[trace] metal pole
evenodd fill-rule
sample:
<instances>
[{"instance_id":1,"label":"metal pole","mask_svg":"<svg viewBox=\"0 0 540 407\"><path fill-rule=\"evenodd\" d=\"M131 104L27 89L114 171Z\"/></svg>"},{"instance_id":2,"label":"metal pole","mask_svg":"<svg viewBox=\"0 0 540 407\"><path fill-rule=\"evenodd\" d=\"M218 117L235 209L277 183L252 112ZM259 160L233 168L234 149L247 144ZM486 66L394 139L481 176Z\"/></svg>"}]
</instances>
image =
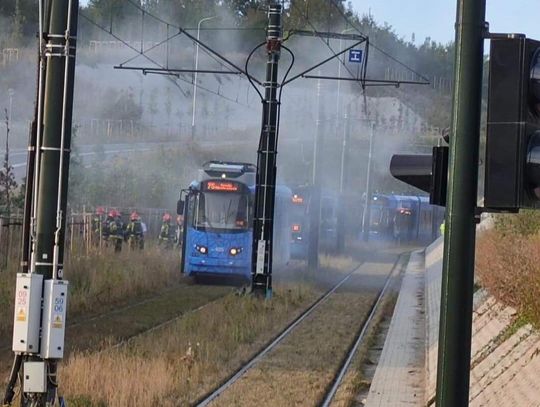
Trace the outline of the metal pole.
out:
<instances>
[{"instance_id":1,"label":"metal pole","mask_svg":"<svg viewBox=\"0 0 540 407\"><path fill-rule=\"evenodd\" d=\"M372 160L373 153L374 131L375 124L371 122L370 127L369 149L368 158L366 178L366 200L362 220L363 240L367 242L369 239L370 223L371 201L372 192L371 189L371 176L373 164L373 158Z\"/></svg>"},{"instance_id":2,"label":"metal pole","mask_svg":"<svg viewBox=\"0 0 540 407\"><path fill-rule=\"evenodd\" d=\"M252 292L259 294L264 294L267 299L272 297L272 247L274 207L275 197L277 145L279 106L279 102L277 98L278 81L278 66L282 37L282 8L280 4L273 3L269 5L266 49L267 53L267 63L265 87L265 94L263 102L262 129L258 152L255 198L255 204L252 257Z\"/></svg>"},{"instance_id":3,"label":"metal pole","mask_svg":"<svg viewBox=\"0 0 540 407\"><path fill-rule=\"evenodd\" d=\"M43 34L43 57L46 61L43 86L38 104L38 116L36 152L35 194L33 198L35 231L32 235L32 260L30 266L30 272L44 275L44 280L62 279L63 269L65 225L71 134L78 7L78 0L47 0L45 23ZM53 404L57 396L57 359L47 359L47 391L34 405L42 406ZM35 399L29 398L25 392L22 397L23 405L30 405Z\"/></svg>"},{"instance_id":4,"label":"metal pole","mask_svg":"<svg viewBox=\"0 0 540 407\"><path fill-rule=\"evenodd\" d=\"M457 5L454 101L452 119L452 133L450 139L449 173L443 266L437 385L437 407L455 407L468 406L469 392L473 294L475 241L475 211L477 196L477 186L481 108L484 40L483 35L485 24L485 0L458 0Z\"/></svg>"},{"instance_id":5,"label":"metal pole","mask_svg":"<svg viewBox=\"0 0 540 407\"><path fill-rule=\"evenodd\" d=\"M319 250L321 199L321 188L322 178L321 180L322 163L320 158L322 152L323 128L322 124L324 112L321 95L322 91L322 81L318 78L317 85L317 108L316 131L314 143L312 179L312 186L309 203L309 215L310 223L309 230L308 253L307 263L309 271L317 271L319 267ZM322 73L319 70L319 75Z\"/></svg>"},{"instance_id":6,"label":"metal pole","mask_svg":"<svg viewBox=\"0 0 540 407\"><path fill-rule=\"evenodd\" d=\"M347 156L348 143L350 135L350 125L351 103L347 107L347 111L344 115L344 125L342 143L340 173L340 179L339 188L340 194L337 230L337 244L338 252L343 252L345 245L345 217L346 213L345 200L345 176L348 167Z\"/></svg>"},{"instance_id":7,"label":"metal pole","mask_svg":"<svg viewBox=\"0 0 540 407\"><path fill-rule=\"evenodd\" d=\"M340 102L340 86L341 82L339 79L337 82L337 92L336 113L336 123L337 123L336 127L340 126L339 125ZM341 57L343 56L341 56L337 58L338 70L338 78L341 78L341 70L342 62ZM341 31L341 35L351 31L355 30L355 28L350 27L352 28L345 29ZM343 52L342 51L342 38L340 38L339 43L339 53Z\"/></svg>"},{"instance_id":8,"label":"metal pole","mask_svg":"<svg viewBox=\"0 0 540 407\"><path fill-rule=\"evenodd\" d=\"M192 138L194 138L195 132L195 118L196 106L197 84L198 68L199 48L199 44L198 42L200 38L200 27L203 22L211 20L218 17L216 16L207 17L202 19L198 22L197 35L196 51L195 62L195 68L193 86L193 92L192 115Z\"/></svg>"},{"instance_id":9,"label":"metal pole","mask_svg":"<svg viewBox=\"0 0 540 407\"><path fill-rule=\"evenodd\" d=\"M12 126L12 107L13 97L15 93L16 92L12 89L10 88L8 89L9 99L9 113L8 118L10 126Z\"/></svg>"},{"instance_id":10,"label":"metal pole","mask_svg":"<svg viewBox=\"0 0 540 407\"><path fill-rule=\"evenodd\" d=\"M341 158L340 173L340 193L343 194L345 185L345 176L346 170L348 166L347 159L347 151L350 134L351 118L351 103L347 107L347 111L344 115L344 120L345 124L343 133L342 144Z\"/></svg>"}]
</instances>

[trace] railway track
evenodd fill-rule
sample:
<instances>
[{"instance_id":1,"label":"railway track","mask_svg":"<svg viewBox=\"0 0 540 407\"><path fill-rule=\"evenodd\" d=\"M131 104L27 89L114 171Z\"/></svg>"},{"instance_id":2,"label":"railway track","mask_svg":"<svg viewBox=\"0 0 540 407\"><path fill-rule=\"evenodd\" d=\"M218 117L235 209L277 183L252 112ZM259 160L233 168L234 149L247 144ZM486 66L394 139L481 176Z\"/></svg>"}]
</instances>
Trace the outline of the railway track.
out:
<instances>
[{"instance_id":1,"label":"railway track","mask_svg":"<svg viewBox=\"0 0 540 407\"><path fill-rule=\"evenodd\" d=\"M331 386L320 405L322 407L328 407L330 406L352 363L361 344L365 341L367 332L370 328L380 306L387 293L393 278L399 273L401 273L402 269L404 255L401 255L396 262L377 297L373 303L368 315L362 324L355 339L353 344L345 356Z\"/></svg>"},{"instance_id":2,"label":"railway track","mask_svg":"<svg viewBox=\"0 0 540 407\"><path fill-rule=\"evenodd\" d=\"M283 330L266 346L218 387L204 396L193 404L199 407L207 406L224 394L250 370L261 361L298 327L304 321L324 304L337 290L345 285L358 271L364 263L354 268L354 269L321 296L309 307ZM379 291L371 305L369 311L364 319L351 347L348 350L339 368L329 386L321 405L328 406L336 393L360 345L364 340L369 327L390 285L390 282L397 271L402 260L403 256L400 256L394 264L390 272L386 278L384 285Z\"/></svg>"}]
</instances>

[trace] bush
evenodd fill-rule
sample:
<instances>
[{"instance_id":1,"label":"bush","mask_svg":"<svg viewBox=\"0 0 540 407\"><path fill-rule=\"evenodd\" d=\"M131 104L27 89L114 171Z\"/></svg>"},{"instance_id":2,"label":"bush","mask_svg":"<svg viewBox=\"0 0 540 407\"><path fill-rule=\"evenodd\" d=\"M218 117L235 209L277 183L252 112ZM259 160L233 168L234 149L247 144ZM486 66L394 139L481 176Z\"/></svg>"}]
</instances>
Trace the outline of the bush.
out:
<instances>
[{"instance_id":1,"label":"bush","mask_svg":"<svg viewBox=\"0 0 540 407\"><path fill-rule=\"evenodd\" d=\"M518 221L505 224L503 231L499 230L502 226L499 224L497 229L488 231L482 234L477 241L476 264L476 272L482 286L503 303L516 308L523 318L537 327L540 327L540 234L531 232L534 226L528 226L523 221L525 216L521 216ZM529 235L516 233L516 230L527 231Z\"/></svg>"},{"instance_id":2,"label":"bush","mask_svg":"<svg viewBox=\"0 0 540 407\"><path fill-rule=\"evenodd\" d=\"M502 214L495 216L495 228L503 235L507 235L512 234L526 236L532 235L538 233L540 230L540 212L535 210L523 210L516 214Z\"/></svg>"}]
</instances>

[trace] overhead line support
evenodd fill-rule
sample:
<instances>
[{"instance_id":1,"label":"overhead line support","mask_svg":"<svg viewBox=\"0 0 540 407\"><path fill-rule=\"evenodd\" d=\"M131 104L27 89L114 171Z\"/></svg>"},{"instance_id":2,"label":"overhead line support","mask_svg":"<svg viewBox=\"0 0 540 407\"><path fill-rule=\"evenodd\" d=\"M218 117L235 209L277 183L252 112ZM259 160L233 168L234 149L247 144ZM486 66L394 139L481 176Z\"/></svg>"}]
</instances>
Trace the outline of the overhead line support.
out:
<instances>
[{"instance_id":1,"label":"overhead line support","mask_svg":"<svg viewBox=\"0 0 540 407\"><path fill-rule=\"evenodd\" d=\"M263 99L262 128L258 151L255 197L252 258L252 293L268 298L272 298L272 267L273 227L277 168L276 164L279 115L278 84L278 65L281 53L282 33L282 4L272 3L269 6L266 45L267 58L266 77L264 84L265 91Z\"/></svg>"}]
</instances>

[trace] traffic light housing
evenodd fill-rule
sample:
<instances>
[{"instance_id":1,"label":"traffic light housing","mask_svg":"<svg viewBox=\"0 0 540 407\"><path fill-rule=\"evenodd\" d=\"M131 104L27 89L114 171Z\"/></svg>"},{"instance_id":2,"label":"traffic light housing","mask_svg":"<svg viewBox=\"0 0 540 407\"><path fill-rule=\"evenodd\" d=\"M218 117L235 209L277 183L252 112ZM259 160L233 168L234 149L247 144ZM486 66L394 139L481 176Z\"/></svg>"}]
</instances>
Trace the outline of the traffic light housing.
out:
<instances>
[{"instance_id":1,"label":"traffic light housing","mask_svg":"<svg viewBox=\"0 0 540 407\"><path fill-rule=\"evenodd\" d=\"M409 155L393 155L390 164L390 171L393 176L401 181L418 188L430 194L430 204L435 205L446 206L447 179L448 175L448 147L444 146L433 147L432 155L425 154Z\"/></svg>"},{"instance_id":2,"label":"traffic light housing","mask_svg":"<svg viewBox=\"0 0 540 407\"><path fill-rule=\"evenodd\" d=\"M491 39L489 70L489 87L486 146L484 206L486 210L505 211L515 211L521 208L540 208L540 42L520 36L505 36Z\"/></svg>"}]
</instances>

